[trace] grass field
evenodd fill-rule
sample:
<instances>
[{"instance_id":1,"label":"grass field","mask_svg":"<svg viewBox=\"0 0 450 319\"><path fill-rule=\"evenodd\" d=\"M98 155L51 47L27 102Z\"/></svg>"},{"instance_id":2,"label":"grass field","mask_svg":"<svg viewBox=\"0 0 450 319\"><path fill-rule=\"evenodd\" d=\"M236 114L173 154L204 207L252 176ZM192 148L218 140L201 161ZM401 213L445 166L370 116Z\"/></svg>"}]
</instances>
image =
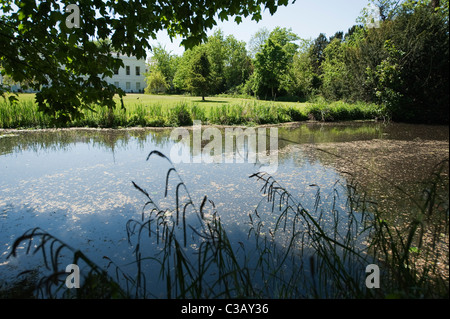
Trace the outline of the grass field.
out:
<instances>
[{"instance_id":1,"label":"grass field","mask_svg":"<svg viewBox=\"0 0 450 319\"><path fill-rule=\"evenodd\" d=\"M125 109L120 108L120 99L116 97L117 108L111 113L108 109L96 105L92 106L94 112L86 110L83 118L73 120L65 125L71 127L163 127L191 125L194 119L208 124L231 125L249 125L274 124L297 121L313 120L326 121L359 120L367 120L385 117L384 113L380 107L374 104L360 103L351 104L339 101L330 103L320 98L308 103L272 101L263 101L252 99L221 97L208 97L204 103L200 97L173 95L128 94L123 98ZM46 128L55 126L50 117L39 112L34 101L35 94L25 94L19 94L19 102L12 104L6 99L0 99L0 128Z\"/></svg>"}]
</instances>

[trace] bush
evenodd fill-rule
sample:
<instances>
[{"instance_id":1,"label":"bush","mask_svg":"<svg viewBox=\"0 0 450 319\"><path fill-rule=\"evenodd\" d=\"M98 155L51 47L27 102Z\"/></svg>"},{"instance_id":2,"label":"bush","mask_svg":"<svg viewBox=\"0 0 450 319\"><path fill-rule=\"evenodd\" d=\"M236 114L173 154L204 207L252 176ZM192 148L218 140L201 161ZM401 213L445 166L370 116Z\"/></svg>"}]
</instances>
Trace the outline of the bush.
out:
<instances>
[{"instance_id":1,"label":"bush","mask_svg":"<svg viewBox=\"0 0 450 319\"><path fill-rule=\"evenodd\" d=\"M189 107L186 102L182 102L180 103L179 103L174 107L169 110L169 117L168 115L169 120L168 123L173 126L186 126L191 125L193 124L193 120Z\"/></svg>"}]
</instances>

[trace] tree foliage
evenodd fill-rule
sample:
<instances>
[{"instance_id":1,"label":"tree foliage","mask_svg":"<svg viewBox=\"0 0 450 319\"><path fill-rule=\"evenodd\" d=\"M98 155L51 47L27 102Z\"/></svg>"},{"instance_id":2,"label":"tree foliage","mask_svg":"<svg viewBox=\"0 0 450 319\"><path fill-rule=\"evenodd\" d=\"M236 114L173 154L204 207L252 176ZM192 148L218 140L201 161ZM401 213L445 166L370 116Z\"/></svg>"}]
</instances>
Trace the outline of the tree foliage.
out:
<instances>
[{"instance_id":1,"label":"tree foliage","mask_svg":"<svg viewBox=\"0 0 450 319\"><path fill-rule=\"evenodd\" d=\"M152 56L150 59L149 76L156 78L163 78L165 83L164 87L166 87L164 91L175 92L174 83L173 83L177 68L179 57L168 52L160 43L152 48ZM161 73L156 75L152 76L153 73Z\"/></svg>"},{"instance_id":2,"label":"tree foliage","mask_svg":"<svg viewBox=\"0 0 450 319\"><path fill-rule=\"evenodd\" d=\"M251 58L255 58L256 54L261 51L262 48L266 42L269 37L270 33L270 32L266 27L262 27L256 32L252 35L249 41L248 46L249 53L251 57Z\"/></svg>"},{"instance_id":3,"label":"tree foliage","mask_svg":"<svg viewBox=\"0 0 450 319\"><path fill-rule=\"evenodd\" d=\"M297 35L293 33L291 29L277 27L271 32L263 45L260 45L259 51L256 53L254 61L254 71L247 85L247 91L261 98L268 98L275 99L277 96L288 93L289 89L287 84L289 80L288 66L292 64L294 56L299 47L295 42L300 39Z\"/></svg>"},{"instance_id":4,"label":"tree foliage","mask_svg":"<svg viewBox=\"0 0 450 319\"><path fill-rule=\"evenodd\" d=\"M116 93L123 97L124 92L109 83L104 78L112 75L114 70L123 65L114 52L143 58L150 47L149 38L156 38L157 31L166 30L170 37L181 36L185 47L191 47L206 39L207 31L216 25L216 18L222 21L232 17L238 22L245 16L257 21L261 19L261 11L265 7L273 14L279 6L288 4L288 0L269 1L259 0L221 0L187 1L171 0L153 1L137 0L133 1L119 0L78 0L77 5L81 14L79 27L69 28L65 21L67 17L65 8L74 1L58 0L47 1L23 0L1 0L0 33L0 62L3 74L8 74L15 82L30 81L30 87L40 91L35 95L40 110L63 122L72 118L83 117L83 110L93 103L98 103L111 109L116 106L113 97ZM96 39L111 39L110 43L97 45L92 41ZM8 89L2 85L0 94Z\"/></svg>"},{"instance_id":5,"label":"tree foliage","mask_svg":"<svg viewBox=\"0 0 450 319\"><path fill-rule=\"evenodd\" d=\"M386 107L390 112L393 119L398 121L434 123L448 123L449 109L449 42L448 19L448 1L401 1L373 1L381 5L381 20L376 28L371 24L352 28L342 41L333 40L324 50L324 58L320 64L321 80L321 93L326 97L332 99L360 100L377 103Z\"/></svg>"},{"instance_id":6,"label":"tree foliage","mask_svg":"<svg viewBox=\"0 0 450 319\"><path fill-rule=\"evenodd\" d=\"M202 96L202 100L204 101L206 96L209 92L210 88L211 76L211 64L208 55L205 51L201 50L197 50L197 51L191 62L192 63L188 72L186 82L186 88L194 94Z\"/></svg>"},{"instance_id":7,"label":"tree foliage","mask_svg":"<svg viewBox=\"0 0 450 319\"><path fill-rule=\"evenodd\" d=\"M60 120L81 116L92 102L114 108L113 94L124 95L121 90L107 83L105 79L123 64L114 52L142 57L149 48L148 39L156 36L156 32L166 29L170 36L181 35L187 49L182 56L174 56L160 45L152 48L151 82L150 92L167 87L168 93L219 94L249 94L261 99L291 98L298 100L320 95L330 100L360 101L376 103L389 110L393 120L400 121L436 123L448 123L449 95L449 0L370 0L367 8L363 10L355 25L346 32L339 31L329 37L322 33L314 39L301 39L290 29L278 27L272 30L262 28L254 34L247 45L232 35L226 36L219 30L207 38L206 31L215 25L215 19L226 20L230 15L239 23L243 17L250 16L255 20L261 19L262 3L272 13L281 5L288 5L288 0L270 1L250 0L242 1L161 1L157 2L116 0L96 1L78 1L83 19L80 28L69 29L61 21L65 19L64 7L69 1L49 1L38 3L31 0L1 0L3 14L0 19L0 69L6 80L0 89L0 93L6 90L7 83L21 82L41 91L36 96L40 110Z\"/></svg>"},{"instance_id":8,"label":"tree foliage","mask_svg":"<svg viewBox=\"0 0 450 319\"><path fill-rule=\"evenodd\" d=\"M210 67L209 86L208 90L210 94L219 94L225 92L234 92L246 82L253 70L253 65L245 46L245 42L239 41L232 35L225 37L221 30L216 30L212 36L208 37L206 42L184 52L183 56L178 60L177 69L174 79L174 86L179 91L189 91L186 80L187 81L193 60L199 49L206 53L210 62Z\"/></svg>"},{"instance_id":9,"label":"tree foliage","mask_svg":"<svg viewBox=\"0 0 450 319\"><path fill-rule=\"evenodd\" d=\"M287 68L288 62L288 58L287 53L279 43L269 38L265 45L263 46L262 51L256 54L255 61L255 71L253 75L255 80L253 90L258 96L266 98L268 97L275 98L280 89L281 78Z\"/></svg>"},{"instance_id":10,"label":"tree foliage","mask_svg":"<svg viewBox=\"0 0 450 319\"><path fill-rule=\"evenodd\" d=\"M157 69L152 71L146 76L147 87L145 89L145 93L151 93L155 94L161 93L165 93L169 87L169 86L164 75L160 70Z\"/></svg>"}]
</instances>

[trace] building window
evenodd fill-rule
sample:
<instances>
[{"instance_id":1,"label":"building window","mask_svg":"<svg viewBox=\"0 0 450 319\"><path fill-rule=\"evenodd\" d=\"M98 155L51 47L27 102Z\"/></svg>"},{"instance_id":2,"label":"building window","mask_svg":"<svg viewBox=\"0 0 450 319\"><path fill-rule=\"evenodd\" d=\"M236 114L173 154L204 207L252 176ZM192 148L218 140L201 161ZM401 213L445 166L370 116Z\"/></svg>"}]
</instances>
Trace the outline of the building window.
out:
<instances>
[{"instance_id":1,"label":"building window","mask_svg":"<svg viewBox=\"0 0 450 319\"><path fill-rule=\"evenodd\" d=\"M136 76L140 76L140 67L138 66L136 66Z\"/></svg>"},{"instance_id":2,"label":"building window","mask_svg":"<svg viewBox=\"0 0 450 319\"><path fill-rule=\"evenodd\" d=\"M115 68L117 69L114 69L114 74L117 75L119 74L119 68Z\"/></svg>"},{"instance_id":3,"label":"building window","mask_svg":"<svg viewBox=\"0 0 450 319\"><path fill-rule=\"evenodd\" d=\"M130 75L130 66L126 66L126 75Z\"/></svg>"},{"instance_id":4,"label":"building window","mask_svg":"<svg viewBox=\"0 0 450 319\"><path fill-rule=\"evenodd\" d=\"M119 82L114 82L114 84L118 89L120 85Z\"/></svg>"},{"instance_id":5,"label":"building window","mask_svg":"<svg viewBox=\"0 0 450 319\"><path fill-rule=\"evenodd\" d=\"M131 88L131 83L130 82L126 82L126 90L130 90Z\"/></svg>"},{"instance_id":6,"label":"building window","mask_svg":"<svg viewBox=\"0 0 450 319\"><path fill-rule=\"evenodd\" d=\"M139 91L140 91L141 85L141 83L140 82L136 82L136 90Z\"/></svg>"}]
</instances>

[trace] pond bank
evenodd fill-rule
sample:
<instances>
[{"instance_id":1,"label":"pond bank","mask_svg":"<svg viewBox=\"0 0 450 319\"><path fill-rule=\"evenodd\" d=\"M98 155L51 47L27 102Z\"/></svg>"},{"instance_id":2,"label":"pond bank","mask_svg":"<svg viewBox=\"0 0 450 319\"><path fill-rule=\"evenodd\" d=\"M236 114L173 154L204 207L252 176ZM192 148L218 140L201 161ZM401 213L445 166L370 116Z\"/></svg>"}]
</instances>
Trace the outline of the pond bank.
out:
<instances>
[{"instance_id":1,"label":"pond bank","mask_svg":"<svg viewBox=\"0 0 450 319\"><path fill-rule=\"evenodd\" d=\"M91 111L87 110L83 111L84 116L63 125L57 123L56 126L74 127L114 128L125 127L171 127L191 125L194 120L199 120L206 124L219 125L254 125L275 124L313 120L325 122L334 122L341 121L389 119L387 112L378 105L366 103L325 102L307 103L288 103L253 100L232 100L225 103L211 105L197 102L182 100L171 102L174 104L164 104L148 101L144 102L134 101L125 104L125 109L118 107L111 111L103 107L93 106ZM14 104L0 100L0 129L15 128L50 128L56 127L51 117L38 111L37 106L33 100L27 99Z\"/></svg>"}]
</instances>

